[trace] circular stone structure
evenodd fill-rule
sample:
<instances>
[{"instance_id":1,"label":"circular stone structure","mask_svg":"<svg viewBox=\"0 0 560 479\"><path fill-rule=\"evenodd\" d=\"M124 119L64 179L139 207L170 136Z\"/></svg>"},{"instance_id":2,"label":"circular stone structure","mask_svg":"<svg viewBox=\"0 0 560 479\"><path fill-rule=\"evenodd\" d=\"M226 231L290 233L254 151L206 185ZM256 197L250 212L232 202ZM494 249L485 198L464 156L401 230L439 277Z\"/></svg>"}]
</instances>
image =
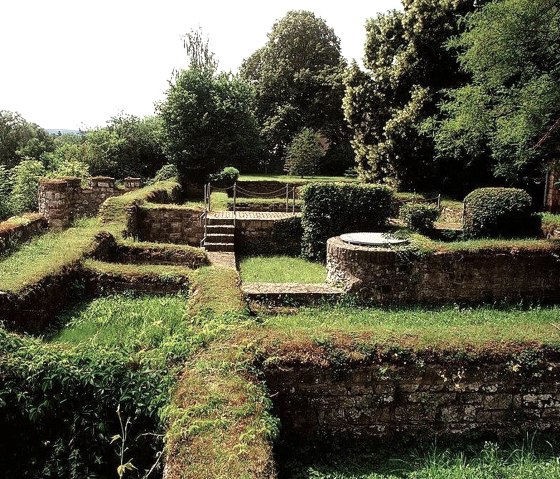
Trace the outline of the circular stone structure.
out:
<instances>
[{"instance_id":1,"label":"circular stone structure","mask_svg":"<svg viewBox=\"0 0 560 479\"><path fill-rule=\"evenodd\" d=\"M381 247L385 247L393 245L400 245L407 244L409 240L395 238L385 233L373 232L359 232L357 233L350 233L341 235L340 239L346 243L360 246Z\"/></svg>"}]
</instances>

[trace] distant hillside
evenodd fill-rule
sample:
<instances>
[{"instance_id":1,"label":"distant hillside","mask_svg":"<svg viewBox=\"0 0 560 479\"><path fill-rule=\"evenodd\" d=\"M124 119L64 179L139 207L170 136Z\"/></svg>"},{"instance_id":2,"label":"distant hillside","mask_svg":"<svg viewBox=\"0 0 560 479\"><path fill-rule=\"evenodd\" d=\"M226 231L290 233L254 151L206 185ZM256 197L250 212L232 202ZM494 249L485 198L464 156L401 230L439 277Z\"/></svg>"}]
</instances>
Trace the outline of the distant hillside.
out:
<instances>
[{"instance_id":1,"label":"distant hillside","mask_svg":"<svg viewBox=\"0 0 560 479\"><path fill-rule=\"evenodd\" d=\"M53 135L64 134L73 134L78 135L82 133L78 130L64 129L45 129L48 133Z\"/></svg>"}]
</instances>

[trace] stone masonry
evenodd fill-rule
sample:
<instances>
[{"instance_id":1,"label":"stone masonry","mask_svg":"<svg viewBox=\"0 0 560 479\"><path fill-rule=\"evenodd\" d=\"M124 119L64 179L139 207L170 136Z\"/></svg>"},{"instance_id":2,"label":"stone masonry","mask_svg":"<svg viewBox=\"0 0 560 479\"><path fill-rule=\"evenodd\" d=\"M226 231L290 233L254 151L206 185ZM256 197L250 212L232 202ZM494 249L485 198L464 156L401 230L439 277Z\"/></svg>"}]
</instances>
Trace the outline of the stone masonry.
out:
<instances>
[{"instance_id":1,"label":"stone masonry","mask_svg":"<svg viewBox=\"0 0 560 479\"><path fill-rule=\"evenodd\" d=\"M141 187L141 178L125 178L125 189L120 189L115 186L115 179L110 177L92 177L89 181L89 188L81 188L81 179L73 177L66 177L57 179L41 179L39 185L38 201L39 205L39 211L47 220L51 229L59 230L68 226L76 219L81 217L94 216L98 213L100 207L107 198L124 194L128 191Z\"/></svg>"},{"instance_id":2,"label":"stone masonry","mask_svg":"<svg viewBox=\"0 0 560 479\"><path fill-rule=\"evenodd\" d=\"M560 302L560 246L547 245L541 249L521 248L508 248L473 251L446 251L416 254L403 252L394 249L358 246L345 243L338 236L327 241L327 278L330 283L342 285L347 292L358 295L362 299L379 303L416 303L437 304L463 302L519 301Z\"/></svg>"},{"instance_id":3,"label":"stone masonry","mask_svg":"<svg viewBox=\"0 0 560 479\"><path fill-rule=\"evenodd\" d=\"M287 441L302 442L369 440L378 441L415 439L445 438L470 435L482 435L506 438L523 435L533 431L560 433L560 365L556 359L542 362L539 371L513 360L477 362L466 363L431 360L410 363L389 360L370 365L357 365L346 368L283 364L281 360L265 368L264 374L275 409L281 420L284 437Z\"/></svg>"}]
</instances>

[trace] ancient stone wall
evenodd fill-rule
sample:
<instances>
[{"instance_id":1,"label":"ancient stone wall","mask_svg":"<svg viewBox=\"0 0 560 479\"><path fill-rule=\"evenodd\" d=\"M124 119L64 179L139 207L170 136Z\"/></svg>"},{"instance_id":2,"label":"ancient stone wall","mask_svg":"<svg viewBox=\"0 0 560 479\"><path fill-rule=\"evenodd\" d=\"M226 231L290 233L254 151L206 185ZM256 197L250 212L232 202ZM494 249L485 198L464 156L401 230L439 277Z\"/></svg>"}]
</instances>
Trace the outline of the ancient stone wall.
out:
<instances>
[{"instance_id":1,"label":"ancient stone wall","mask_svg":"<svg viewBox=\"0 0 560 479\"><path fill-rule=\"evenodd\" d=\"M417 254L385 248L372 248L350 245L335 237L327 241L327 277L329 282L342 285L347 292L357 295L363 299L379 303L475 303L507 300L515 301L560 302L560 248L549 245L545 248L516 247L473 251L447 251Z\"/></svg>"},{"instance_id":2,"label":"ancient stone wall","mask_svg":"<svg viewBox=\"0 0 560 479\"><path fill-rule=\"evenodd\" d=\"M8 221L0 224L0 255L8 250L47 230L47 222L45 218L38 214L28 214L24 223L19 224Z\"/></svg>"},{"instance_id":3,"label":"ancient stone wall","mask_svg":"<svg viewBox=\"0 0 560 479\"><path fill-rule=\"evenodd\" d=\"M521 436L534 431L560 433L560 363L557 354L545 358L537 365L528 365L511 358L498 361L474 359L467 361L439 361L433 358L420 361L384 360L374 364L362 364L341 369L340 365L327 367L283 364L279 361L265 368L264 374L275 408L275 413L280 417L284 439L296 442L319 442L323 445L335 442L370 440L375 441L445 438L476 436L488 436L507 438Z\"/></svg>"},{"instance_id":4,"label":"ancient stone wall","mask_svg":"<svg viewBox=\"0 0 560 479\"><path fill-rule=\"evenodd\" d=\"M137 178L125 178L125 189L120 189L115 186L115 179L108 177L92 177L89 181L89 188L81 188L81 179L70 177L56 179L41 179L39 185L38 201L39 205L39 212L47 219L50 229L62 229L68 226L76 219L81 217L94 216L98 213L100 207L107 198L120 195L137 188L141 187L141 180Z\"/></svg>"},{"instance_id":5,"label":"ancient stone wall","mask_svg":"<svg viewBox=\"0 0 560 479\"><path fill-rule=\"evenodd\" d=\"M174 205L150 205L145 207L141 207L138 214L138 236L140 241L146 241L167 243L186 244L199 247L204 235L204 228L201 222L200 217L202 210L193 209Z\"/></svg>"},{"instance_id":6,"label":"ancient stone wall","mask_svg":"<svg viewBox=\"0 0 560 479\"><path fill-rule=\"evenodd\" d=\"M236 251L242 254L249 253L253 255L261 254L266 255L282 254L293 255L299 255L301 251L301 239L302 235L301 226L301 218L297 216L292 218L282 219L254 218L256 219L238 219L236 223L235 238L235 245Z\"/></svg>"}]
</instances>

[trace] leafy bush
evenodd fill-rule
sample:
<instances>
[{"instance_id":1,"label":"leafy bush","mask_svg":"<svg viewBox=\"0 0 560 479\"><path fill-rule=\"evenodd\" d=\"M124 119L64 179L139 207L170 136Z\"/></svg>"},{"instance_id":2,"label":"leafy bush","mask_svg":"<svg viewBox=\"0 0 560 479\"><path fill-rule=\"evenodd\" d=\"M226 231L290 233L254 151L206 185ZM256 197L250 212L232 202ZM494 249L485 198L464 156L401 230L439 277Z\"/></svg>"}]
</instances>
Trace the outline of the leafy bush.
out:
<instances>
[{"instance_id":1,"label":"leafy bush","mask_svg":"<svg viewBox=\"0 0 560 479\"><path fill-rule=\"evenodd\" d=\"M532 212L532 200L528 193L522 189L508 188L480 188L470 193L465 199L464 226L464 234L469 237L509 237L533 235L537 235L540 225L540 218Z\"/></svg>"},{"instance_id":2,"label":"leafy bush","mask_svg":"<svg viewBox=\"0 0 560 479\"><path fill-rule=\"evenodd\" d=\"M311 183L304 187L302 193L303 204L302 215L303 238L302 243L302 254L310 259L323 260L326 255L326 243L328 238L341 234L350 232L383 230L391 213L394 193L392 189L383 185L368 185L336 183Z\"/></svg>"},{"instance_id":3,"label":"leafy bush","mask_svg":"<svg viewBox=\"0 0 560 479\"><path fill-rule=\"evenodd\" d=\"M35 160L24 160L12 169L12 195L11 199L12 207L12 211L17 214L24 212L37 210L38 206L38 194L39 180L45 173L44 165L40 162Z\"/></svg>"},{"instance_id":4,"label":"leafy bush","mask_svg":"<svg viewBox=\"0 0 560 479\"><path fill-rule=\"evenodd\" d=\"M433 230L434 223L439 216L440 212L437 206L435 205L423 203L406 203L400 208L399 215L400 219L404 221L407 227L414 231L421 232L421 233Z\"/></svg>"},{"instance_id":5,"label":"leafy bush","mask_svg":"<svg viewBox=\"0 0 560 479\"><path fill-rule=\"evenodd\" d=\"M10 179L8 171L3 165L0 165L0 222L11 215L11 208L9 200L10 186Z\"/></svg>"},{"instance_id":6,"label":"leafy bush","mask_svg":"<svg viewBox=\"0 0 560 479\"><path fill-rule=\"evenodd\" d=\"M156 173L154 177L153 182L154 183L161 181L178 179L179 175L176 165L172 164L166 164L159 169Z\"/></svg>"},{"instance_id":7,"label":"leafy bush","mask_svg":"<svg viewBox=\"0 0 560 479\"><path fill-rule=\"evenodd\" d=\"M309 128L303 128L294 138L288 148L286 160L284 169L291 175L304 177L304 175L313 176L318 173L320 159L325 155L325 151L320 141L318 133Z\"/></svg>"},{"instance_id":8,"label":"leafy bush","mask_svg":"<svg viewBox=\"0 0 560 479\"><path fill-rule=\"evenodd\" d=\"M239 170L233 167L225 167L222 171L216 174L211 176L211 182L217 187L222 188L226 188L232 186L238 179L240 174Z\"/></svg>"}]
</instances>

